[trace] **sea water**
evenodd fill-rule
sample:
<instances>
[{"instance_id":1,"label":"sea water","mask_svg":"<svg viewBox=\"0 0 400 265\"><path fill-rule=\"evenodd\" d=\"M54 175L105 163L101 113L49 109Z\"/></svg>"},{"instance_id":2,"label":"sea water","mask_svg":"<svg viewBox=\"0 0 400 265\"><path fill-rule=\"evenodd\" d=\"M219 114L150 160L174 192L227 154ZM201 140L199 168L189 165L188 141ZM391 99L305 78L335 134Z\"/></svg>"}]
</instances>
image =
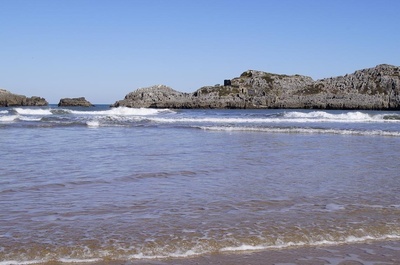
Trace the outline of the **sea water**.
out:
<instances>
[{"instance_id":1,"label":"sea water","mask_svg":"<svg viewBox=\"0 0 400 265\"><path fill-rule=\"evenodd\" d=\"M0 264L28 264L54 261L66 263L111 260L136 260L181 257L248 250L328 245L400 239L400 112L392 111L254 110L190 110L109 108L105 106L86 108L62 108L53 105L43 108L0 108Z\"/></svg>"}]
</instances>

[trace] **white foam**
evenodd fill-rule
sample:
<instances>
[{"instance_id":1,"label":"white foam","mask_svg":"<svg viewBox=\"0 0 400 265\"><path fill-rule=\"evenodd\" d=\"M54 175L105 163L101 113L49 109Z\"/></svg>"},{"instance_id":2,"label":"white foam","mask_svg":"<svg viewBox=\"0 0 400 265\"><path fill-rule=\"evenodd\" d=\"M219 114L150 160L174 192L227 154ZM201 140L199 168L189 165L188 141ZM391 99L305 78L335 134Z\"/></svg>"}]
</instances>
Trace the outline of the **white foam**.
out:
<instances>
[{"instance_id":1,"label":"white foam","mask_svg":"<svg viewBox=\"0 0 400 265\"><path fill-rule=\"evenodd\" d=\"M102 259L96 258L80 259L72 259L66 258L62 258L58 260L59 262L66 263L89 263L98 262Z\"/></svg>"},{"instance_id":2,"label":"white foam","mask_svg":"<svg viewBox=\"0 0 400 265\"><path fill-rule=\"evenodd\" d=\"M12 122L18 118L20 116L16 115L11 115L9 116L0 116L0 122Z\"/></svg>"},{"instance_id":3,"label":"white foam","mask_svg":"<svg viewBox=\"0 0 400 265\"><path fill-rule=\"evenodd\" d=\"M41 264L49 262L50 261L44 260L36 260L24 261L10 260L8 261L0 261L0 265L24 265L37 264ZM85 259L76 259L62 258L58 260L58 262L63 263L69 263L67 264L74 263L91 263L98 262L102 259L95 258Z\"/></svg>"},{"instance_id":4,"label":"white foam","mask_svg":"<svg viewBox=\"0 0 400 265\"><path fill-rule=\"evenodd\" d=\"M337 204L333 203L330 203L326 205L325 208L328 211L336 211L345 209L346 208L342 205Z\"/></svg>"},{"instance_id":5,"label":"white foam","mask_svg":"<svg viewBox=\"0 0 400 265\"><path fill-rule=\"evenodd\" d=\"M8 261L0 261L0 265L21 265L38 264L42 263L45 261L39 260L23 261L10 260Z\"/></svg>"},{"instance_id":6,"label":"white foam","mask_svg":"<svg viewBox=\"0 0 400 265\"><path fill-rule=\"evenodd\" d=\"M284 242L278 241L275 245L271 245L263 244L253 246L251 245L244 244L240 246L230 247L225 247L220 249L221 252L247 251L257 250L276 249L280 249L292 247L311 246L328 246L349 243L361 243L371 241L378 241L387 240L400 239L400 235L385 235L380 237L368 236L357 237L355 236L350 236L343 239L337 240L322 240L307 242Z\"/></svg>"},{"instance_id":7,"label":"white foam","mask_svg":"<svg viewBox=\"0 0 400 265\"><path fill-rule=\"evenodd\" d=\"M2 110L1 109L0 114L8 114L8 110Z\"/></svg>"},{"instance_id":8,"label":"white foam","mask_svg":"<svg viewBox=\"0 0 400 265\"><path fill-rule=\"evenodd\" d=\"M260 123L281 122L286 122L285 120L279 119L256 118L167 118L151 117L153 118L148 118L149 120L157 122L172 123L180 122L189 123Z\"/></svg>"},{"instance_id":9,"label":"white foam","mask_svg":"<svg viewBox=\"0 0 400 265\"><path fill-rule=\"evenodd\" d=\"M100 122L96 120L92 121L87 121L86 124L88 127L96 128L100 126Z\"/></svg>"},{"instance_id":10,"label":"white foam","mask_svg":"<svg viewBox=\"0 0 400 265\"><path fill-rule=\"evenodd\" d=\"M326 111L300 112L293 111L295 112L285 112L283 117L293 121L310 122L351 122L355 123L370 122L400 122L400 115L396 114L379 114L373 115L357 111L356 112L338 113L339 114L324 112ZM387 116L399 117L399 119L385 119L386 115Z\"/></svg>"},{"instance_id":11,"label":"white foam","mask_svg":"<svg viewBox=\"0 0 400 265\"><path fill-rule=\"evenodd\" d=\"M189 251L182 252L176 251L178 252L161 255L148 255L141 253L136 254L132 255L129 256L129 259L156 259L175 258L183 258L190 257L203 254L206 252L197 252L193 250L187 250Z\"/></svg>"},{"instance_id":12,"label":"white foam","mask_svg":"<svg viewBox=\"0 0 400 265\"><path fill-rule=\"evenodd\" d=\"M73 114L82 115L108 115L127 116L136 116L155 115L164 112L170 112L170 110L166 109L162 109L140 108L133 108L123 107L119 107L117 108L113 108L108 110L98 111L79 111L71 110L69 111Z\"/></svg>"},{"instance_id":13,"label":"white foam","mask_svg":"<svg viewBox=\"0 0 400 265\"><path fill-rule=\"evenodd\" d=\"M400 137L400 132L396 131L369 130L368 131L354 130L330 129L308 128L277 128L255 127L239 127L217 126L202 126L198 128L205 130L217 131L236 132L244 131L253 132L281 133L287 133L310 134L330 134L349 135L372 136L393 136Z\"/></svg>"},{"instance_id":14,"label":"white foam","mask_svg":"<svg viewBox=\"0 0 400 265\"><path fill-rule=\"evenodd\" d=\"M224 252L241 251L247 251L262 250L268 248L268 246L264 245L257 245L255 246L244 244L243 245L235 247L225 247L220 250L220 251Z\"/></svg>"},{"instance_id":15,"label":"white foam","mask_svg":"<svg viewBox=\"0 0 400 265\"><path fill-rule=\"evenodd\" d=\"M322 111L313 111L315 112L310 112L306 113L302 112L288 112L284 114L284 117L289 118L302 118L315 119L338 120L371 120L372 118L373 117L368 114L360 112L351 112L336 114L326 112Z\"/></svg>"},{"instance_id":16,"label":"white foam","mask_svg":"<svg viewBox=\"0 0 400 265\"><path fill-rule=\"evenodd\" d=\"M32 109L18 108L14 108L14 112L15 110L18 114L27 115L51 115L53 114L50 109Z\"/></svg>"},{"instance_id":17,"label":"white foam","mask_svg":"<svg viewBox=\"0 0 400 265\"><path fill-rule=\"evenodd\" d=\"M371 115L367 113L359 112L351 112L335 114L322 111L304 112L298 112L294 111L292 112L286 112L280 116L255 118L249 117L230 117L232 118L222 117L189 118L181 117L153 117L149 119L156 122L170 123L174 123L178 122L189 123L193 122L198 123L257 123L261 124L266 123L323 123L329 122L340 123L346 122L347 123L360 123L383 122L400 123L400 114L381 114ZM384 119L388 116L398 116L399 119Z\"/></svg>"},{"instance_id":18,"label":"white foam","mask_svg":"<svg viewBox=\"0 0 400 265\"><path fill-rule=\"evenodd\" d=\"M313 246L314 247L333 246L341 244L352 243L361 243L373 241L398 240L400 239L400 235L397 234L379 236L378 237L369 235L357 237L358 236L351 236L340 238L336 240L326 239L317 240L315 241L311 240L299 241L301 242L284 241L279 239L273 244L268 243L255 245L244 244L237 246L229 246L218 249L214 249L211 251L226 252L255 251L274 249L283 249L293 247ZM149 252L149 254L142 252L135 254L119 256L119 259L138 260L167 259L165 258L186 258L201 255L206 253L210 253L211 249L210 248L197 245L196 247L186 250L177 250L174 252L165 252L164 249L155 249ZM57 259L58 262L63 263L94 263L98 262L104 257L109 256L108 251L98 258L91 257L83 258L75 258L61 257ZM27 265L40 263L40 264L48 262L47 260L43 259L44 260L16 261L18 260L0 261L0 265Z\"/></svg>"},{"instance_id":19,"label":"white foam","mask_svg":"<svg viewBox=\"0 0 400 265\"><path fill-rule=\"evenodd\" d=\"M19 116L18 119L24 121L40 121L41 119L41 117L39 118L30 117L28 116L29 117L25 116Z\"/></svg>"}]
</instances>

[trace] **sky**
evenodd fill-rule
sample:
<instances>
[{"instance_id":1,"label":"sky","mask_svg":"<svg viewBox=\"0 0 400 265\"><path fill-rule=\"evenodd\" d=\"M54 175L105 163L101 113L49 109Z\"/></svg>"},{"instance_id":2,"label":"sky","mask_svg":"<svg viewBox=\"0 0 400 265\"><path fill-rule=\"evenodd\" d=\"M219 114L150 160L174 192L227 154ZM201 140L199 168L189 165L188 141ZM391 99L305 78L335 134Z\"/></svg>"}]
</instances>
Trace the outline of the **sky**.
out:
<instances>
[{"instance_id":1,"label":"sky","mask_svg":"<svg viewBox=\"0 0 400 265\"><path fill-rule=\"evenodd\" d=\"M109 104L121 99L128 93L142 87L163 84L182 92L193 92L203 86L222 84L224 79L231 79L250 69L280 74L301 74L317 79L343 75L384 63L400 66L400 1L396 0L198 0L0 0L0 88L22 95L43 97L50 103L58 103L61 98L82 96L94 104Z\"/></svg>"}]
</instances>

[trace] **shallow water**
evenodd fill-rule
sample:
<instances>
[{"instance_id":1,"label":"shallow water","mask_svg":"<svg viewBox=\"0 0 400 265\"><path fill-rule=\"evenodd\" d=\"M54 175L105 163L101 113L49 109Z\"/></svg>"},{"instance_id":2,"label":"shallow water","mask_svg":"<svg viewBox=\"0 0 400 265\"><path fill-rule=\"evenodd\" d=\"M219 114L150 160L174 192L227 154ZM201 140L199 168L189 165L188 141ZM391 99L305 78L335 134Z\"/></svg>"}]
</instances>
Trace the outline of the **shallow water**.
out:
<instances>
[{"instance_id":1,"label":"shallow water","mask_svg":"<svg viewBox=\"0 0 400 265\"><path fill-rule=\"evenodd\" d=\"M330 245L344 243L400 239L400 112L323 111L301 110L163 110L96 107L85 109L50 107L48 108L0 108L0 264L15 264L50 261L138 260L152 258L179 257L244 250Z\"/></svg>"}]
</instances>

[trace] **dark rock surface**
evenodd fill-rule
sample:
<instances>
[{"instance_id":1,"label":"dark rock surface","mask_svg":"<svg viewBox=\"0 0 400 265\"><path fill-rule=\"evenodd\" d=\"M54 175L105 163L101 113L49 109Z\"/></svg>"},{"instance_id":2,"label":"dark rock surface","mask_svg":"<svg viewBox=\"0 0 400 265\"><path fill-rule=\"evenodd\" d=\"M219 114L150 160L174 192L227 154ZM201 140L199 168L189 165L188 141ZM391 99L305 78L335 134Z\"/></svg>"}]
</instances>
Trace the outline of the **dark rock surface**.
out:
<instances>
[{"instance_id":1,"label":"dark rock surface","mask_svg":"<svg viewBox=\"0 0 400 265\"><path fill-rule=\"evenodd\" d=\"M43 98L34 96L32 97L27 97L23 95L20 95L14 94L6 90L2 89L0 89L0 107L22 106L47 106L48 102Z\"/></svg>"},{"instance_id":2,"label":"dark rock surface","mask_svg":"<svg viewBox=\"0 0 400 265\"><path fill-rule=\"evenodd\" d=\"M61 98L58 104L59 107L88 107L95 106L92 104L83 97L79 97L79 98Z\"/></svg>"},{"instance_id":3,"label":"dark rock surface","mask_svg":"<svg viewBox=\"0 0 400 265\"><path fill-rule=\"evenodd\" d=\"M373 110L400 109L400 67L383 64L375 67L361 70L342 76L322 79L314 81L311 77L299 75L284 75L252 70L245 71L240 76L224 82L225 86L216 85L203 87L192 93L182 93L163 85L159 85L146 88L141 88L126 95L124 99L116 102L112 107L124 106L128 107L175 108L305 108L328 109L369 109Z\"/></svg>"}]
</instances>

